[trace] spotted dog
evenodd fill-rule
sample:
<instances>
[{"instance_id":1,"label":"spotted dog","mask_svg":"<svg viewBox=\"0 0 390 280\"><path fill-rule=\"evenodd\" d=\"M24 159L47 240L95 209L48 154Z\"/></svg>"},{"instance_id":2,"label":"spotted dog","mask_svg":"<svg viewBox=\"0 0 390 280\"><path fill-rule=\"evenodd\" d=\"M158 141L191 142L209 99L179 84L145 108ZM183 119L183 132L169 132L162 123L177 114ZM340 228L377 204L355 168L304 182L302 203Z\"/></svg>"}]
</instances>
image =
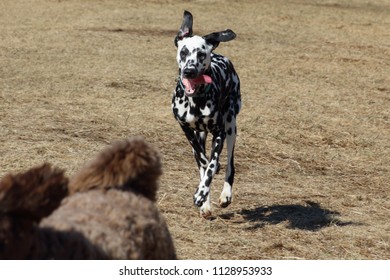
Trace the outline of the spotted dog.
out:
<instances>
[{"instance_id":1,"label":"spotted dog","mask_svg":"<svg viewBox=\"0 0 390 280\"><path fill-rule=\"evenodd\" d=\"M210 186L213 178L219 167L219 158L226 138L227 148L227 165L224 186L218 202L221 207L226 207L232 202L232 189L235 171L234 164L234 150L237 130L236 125L236 117L241 107L240 84L239 78L231 62L226 57L212 52L221 42L226 42L234 39L236 35L232 30L228 29L224 31L211 33L205 36L193 36L192 32L193 18L190 12L185 11L182 24L174 41L177 48L177 60L179 68L179 77L172 100L172 108L174 116L180 125L192 147L193 151L200 173L200 183L194 195L194 204L200 208L201 215L206 218L211 215L210 194ZM212 145L210 159L206 155L205 141L209 132L212 136Z\"/></svg>"}]
</instances>

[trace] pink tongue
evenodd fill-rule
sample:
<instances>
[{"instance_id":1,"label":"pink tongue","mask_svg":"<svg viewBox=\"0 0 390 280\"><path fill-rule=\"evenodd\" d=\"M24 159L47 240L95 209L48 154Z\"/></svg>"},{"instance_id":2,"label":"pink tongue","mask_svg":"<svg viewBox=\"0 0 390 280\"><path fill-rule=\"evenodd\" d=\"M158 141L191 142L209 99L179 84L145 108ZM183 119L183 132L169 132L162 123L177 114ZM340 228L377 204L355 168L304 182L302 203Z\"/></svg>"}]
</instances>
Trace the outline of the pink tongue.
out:
<instances>
[{"instance_id":1,"label":"pink tongue","mask_svg":"<svg viewBox=\"0 0 390 280\"><path fill-rule=\"evenodd\" d=\"M202 75L194 79L188 79L184 78L183 77L182 82L185 87L186 93L191 94L193 94L194 93L196 89L196 85L201 84L208 84L212 83L212 80L210 76L204 75Z\"/></svg>"}]
</instances>

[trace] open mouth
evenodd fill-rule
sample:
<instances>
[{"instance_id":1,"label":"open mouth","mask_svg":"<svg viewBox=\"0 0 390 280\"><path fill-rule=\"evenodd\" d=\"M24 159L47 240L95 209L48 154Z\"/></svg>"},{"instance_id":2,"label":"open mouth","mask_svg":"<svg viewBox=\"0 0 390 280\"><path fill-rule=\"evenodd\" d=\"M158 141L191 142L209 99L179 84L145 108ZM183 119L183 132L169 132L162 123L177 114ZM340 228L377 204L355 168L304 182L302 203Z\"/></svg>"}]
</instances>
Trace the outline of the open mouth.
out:
<instances>
[{"instance_id":1,"label":"open mouth","mask_svg":"<svg viewBox=\"0 0 390 280\"><path fill-rule=\"evenodd\" d=\"M195 93L198 85L207 84L211 84L212 82L212 80L210 76L206 75L201 75L196 78L192 79L184 78L182 78L182 82L184 86L186 96L193 96Z\"/></svg>"}]
</instances>

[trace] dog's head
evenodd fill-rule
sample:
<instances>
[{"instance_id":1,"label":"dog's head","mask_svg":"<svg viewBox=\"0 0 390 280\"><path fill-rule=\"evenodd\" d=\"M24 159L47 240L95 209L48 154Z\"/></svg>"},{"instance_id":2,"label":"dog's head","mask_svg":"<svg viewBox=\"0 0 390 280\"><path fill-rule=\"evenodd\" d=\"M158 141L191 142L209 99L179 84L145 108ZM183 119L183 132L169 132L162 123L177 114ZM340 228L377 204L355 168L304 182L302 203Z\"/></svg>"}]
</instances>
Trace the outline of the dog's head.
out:
<instances>
[{"instance_id":1,"label":"dog's head","mask_svg":"<svg viewBox=\"0 0 390 280\"><path fill-rule=\"evenodd\" d=\"M236 35L232 30L228 29L224 31L211 33L205 36L193 36L192 32L193 18L191 13L185 10L183 18L183 22L174 41L177 48L177 60L179 68L180 78L185 88L185 93L189 96L194 95L199 85L213 82L210 76L204 75L206 71L210 66L211 60L211 52L218 46L220 42L226 42L234 39Z\"/></svg>"}]
</instances>

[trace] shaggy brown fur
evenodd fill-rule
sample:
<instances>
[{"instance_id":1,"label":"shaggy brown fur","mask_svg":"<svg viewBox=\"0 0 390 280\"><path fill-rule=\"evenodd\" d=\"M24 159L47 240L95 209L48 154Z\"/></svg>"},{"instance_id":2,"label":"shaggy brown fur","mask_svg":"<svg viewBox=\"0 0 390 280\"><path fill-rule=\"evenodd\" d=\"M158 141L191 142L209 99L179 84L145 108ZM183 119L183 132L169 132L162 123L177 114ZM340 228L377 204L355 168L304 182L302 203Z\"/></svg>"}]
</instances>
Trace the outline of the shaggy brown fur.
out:
<instances>
[{"instance_id":1,"label":"shaggy brown fur","mask_svg":"<svg viewBox=\"0 0 390 280\"><path fill-rule=\"evenodd\" d=\"M132 138L124 141L118 141L103 151L68 181L63 172L46 164L16 175L8 174L0 182L0 259L176 259L174 245L165 222L154 203L158 186L157 180L161 173L161 165L158 153L144 142L142 138Z\"/></svg>"}]
</instances>

